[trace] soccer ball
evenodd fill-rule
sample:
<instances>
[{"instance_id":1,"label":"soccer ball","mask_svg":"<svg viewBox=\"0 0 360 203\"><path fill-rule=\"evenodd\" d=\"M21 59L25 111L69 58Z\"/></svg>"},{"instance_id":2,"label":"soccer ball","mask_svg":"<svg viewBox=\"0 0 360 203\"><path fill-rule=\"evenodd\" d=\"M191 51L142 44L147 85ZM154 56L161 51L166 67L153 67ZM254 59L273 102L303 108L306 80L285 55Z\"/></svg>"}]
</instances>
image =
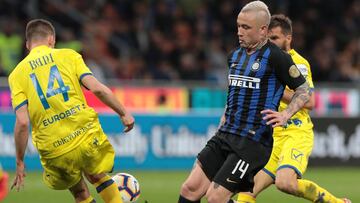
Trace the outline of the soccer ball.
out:
<instances>
[{"instance_id":1,"label":"soccer ball","mask_svg":"<svg viewBox=\"0 0 360 203\"><path fill-rule=\"evenodd\" d=\"M117 174L112 177L112 178L117 185L121 195L121 197L124 203L130 203L134 202L139 198L140 194L140 188L139 183L134 176L131 175L126 173L117 173Z\"/></svg>"}]
</instances>

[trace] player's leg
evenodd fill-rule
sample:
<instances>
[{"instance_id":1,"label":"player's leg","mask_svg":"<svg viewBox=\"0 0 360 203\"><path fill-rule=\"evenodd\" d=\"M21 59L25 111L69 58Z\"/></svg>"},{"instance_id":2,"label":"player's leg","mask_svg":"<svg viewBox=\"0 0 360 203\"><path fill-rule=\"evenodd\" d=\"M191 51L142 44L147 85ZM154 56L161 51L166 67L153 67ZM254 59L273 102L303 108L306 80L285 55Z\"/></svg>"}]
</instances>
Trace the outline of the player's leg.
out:
<instances>
[{"instance_id":1,"label":"player's leg","mask_svg":"<svg viewBox=\"0 0 360 203\"><path fill-rule=\"evenodd\" d=\"M228 202L233 194L237 192L241 191L245 192L252 191L254 187L254 177L265 165L270 157L271 149L270 147L268 148L257 142L251 140L247 138L241 137L229 136L227 140L233 150L233 152L228 155L226 160L214 178L213 182L206 193L206 197L209 202Z\"/></svg>"},{"instance_id":2,"label":"player's leg","mask_svg":"<svg viewBox=\"0 0 360 203\"><path fill-rule=\"evenodd\" d=\"M319 202L340 203L344 203L344 200L337 198L330 193L325 189L319 186L315 183L308 180L298 179L297 180L298 176L294 169L288 168L283 168L278 171L277 174L275 183L277 188L282 191L286 193L294 195L309 200L313 202Z\"/></svg>"},{"instance_id":3,"label":"player's leg","mask_svg":"<svg viewBox=\"0 0 360 203\"><path fill-rule=\"evenodd\" d=\"M242 203L255 203L257 195L268 187L275 182L275 177L278 166L279 157L281 153L283 145L286 142L287 138L286 136L282 136L281 133L277 133L278 136L274 136L274 140L272 152L270 157L265 167L256 174L254 178L254 185L253 192L247 192L243 193L243 192L239 193L237 200L237 202Z\"/></svg>"},{"instance_id":4,"label":"player's leg","mask_svg":"<svg viewBox=\"0 0 360 203\"><path fill-rule=\"evenodd\" d=\"M201 164L197 159L192 170L190 174L181 187L179 201L179 203L185 203L200 202L200 200L205 193L210 184L210 181L202 169Z\"/></svg>"},{"instance_id":5,"label":"player's leg","mask_svg":"<svg viewBox=\"0 0 360 203\"><path fill-rule=\"evenodd\" d=\"M51 188L57 190L62 190L69 189L73 196L76 202L86 203L95 202L93 198L90 194L87 186L85 183L81 173L80 166L81 161L79 158L80 150L76 149L71 151L56 158L48 159L41 158L41 163L44 169L43 178L46 185Z\"/></svg>"},{"instance_id":6,"label":"player's leg","mask_svg":"<svg viewBox=\"0 0 360 203\"><path fill-rule=\"evenodd\" d=\"M311 129L307 130L303 128L301 129L293 130L289 132L289 138L284 145L279 163L279 167L276 175L276 179L275 184L278 189L284 192L315 202L343 203L344 200L337 198L323 188L311 181L299 179L306 170L308 159L310 155L313 145L313 133Z\"/></svg>"},{"instance_id":7,"label":"player's leg","mask_svg":"<svg viewBox=\"0 0 360 203\"><path fill-rule=\"evenodd\" d=\"M107 173L112 171L114 163L115 153L113 148L103 132L99 130L100 131L93 134L89 136L93 137L82 145L81 145L83 168L82 166L82 170L85 176L89 181L89 182L95 186L97 191L105 203L122 203L121 196L116 184Z\"/></svg>"},{"instance_id":8,"label":"player's leg","mask_svg":"<svg viewBox=\"0 0 360 203\"><path fill-rule=\"evenodd\" d=\"M91 196L87 186L83 178L81 178L81 180L76 184L70 188L69 189L73 196L76 202L77 203L92 203L96 202Z\"/></svg>"},{"instance_id":9,"label":"player's leg","mask_svg":"<svg viewBox=\"0 0 360 203\"><path fill-rule=\"evenodd\" d=\"M85 175L91 184L93 184L96 188L97 193L101 196L105 203L122 203L121 196L118 188L116 184L109 175L108 175L104 173L100 173L102 174L93 175L85 174Z\"/></svg>"},{"instance_id":10,"label":"player's leg","mask_svg":"<svg viewBox=\"0 0 360 203\"><path fill-rule=\"evenodd\" d=\"M208 201L208 203L227 203L233 194L234 193L230 191L216 182L212 182L209 187L207 191L205 196Z\"/></svg>"},{"instance_id":11,"label":"player's leg","mask_svg":"<svg viewBox=\"0 0 360 203\"><path fill-rule=\"evenodd\" d=\"M283 192L290 194L296 194L296 193L298 189L298 180L297 182L298 175L295 171L294 169L285 167L277 171L276 176L275 184L277 188L278 189Z\"/></svg>"},{"instance_id":12,"label":"player's leg","mask_svg":"<svg viewBox=\"0 0 360 203\"><path fill-rule=\"evenodd\" d=\"M199 203L201 199L205 194L213 178L222 165L225 160L225 154L222 150L220 134L219 132L209 140L207 144L204 148L198 155L197 159L191 172L189 176L186 180L181 187L178 203Z\"/></svg>"},{"instance_id":13,"label":"player's leg","mask_svg":"<svg viewBox=\"0 0 360 203\"><path fill-rule=\"evenodd\" d=\"M274 183L274 179L267 173L263 170L261 170L255 175L254 180L254 185L253 192L240 192L238 195L237 202L240 203L255 203L257 195Z\"/></svg>"}]
</instances>

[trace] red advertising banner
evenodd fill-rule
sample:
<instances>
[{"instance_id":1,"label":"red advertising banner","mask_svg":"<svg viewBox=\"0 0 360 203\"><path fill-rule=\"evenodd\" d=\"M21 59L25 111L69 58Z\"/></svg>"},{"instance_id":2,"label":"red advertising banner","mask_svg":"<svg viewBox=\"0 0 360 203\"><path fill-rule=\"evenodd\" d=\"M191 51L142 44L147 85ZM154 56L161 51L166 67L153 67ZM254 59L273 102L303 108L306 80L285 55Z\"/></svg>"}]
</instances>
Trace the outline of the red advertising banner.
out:
<instances>
[{"instance_id":1,"label":"red advertising banner","mask_svg":"<svg viewBox=\"0 0 360 203\"><path fill-rule=\"evenodd\" d=\"M165 113L169 112L174 113L182 113L188 111L189 103L188 92L186 88L166 88L144 87L127 87L123 88L111 88L116 97L129 111L143 113ZM110 112L113 111L109 108L98 99L92 93L88 91L84 91L88 104L99 112Z\"/></svg>"}]
</instances>

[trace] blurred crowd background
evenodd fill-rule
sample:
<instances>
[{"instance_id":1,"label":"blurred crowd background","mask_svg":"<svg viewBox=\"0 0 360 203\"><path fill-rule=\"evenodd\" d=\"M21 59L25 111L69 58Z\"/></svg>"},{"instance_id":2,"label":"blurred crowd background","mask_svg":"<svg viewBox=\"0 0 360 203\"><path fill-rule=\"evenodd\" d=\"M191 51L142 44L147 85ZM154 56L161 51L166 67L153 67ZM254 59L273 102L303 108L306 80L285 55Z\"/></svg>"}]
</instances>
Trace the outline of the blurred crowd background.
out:
<instances>
[{"instance_id":1,"label":"blurred crowd background","mask_svg":"<svg viewBox=\"0 0 360 203\"><path fill-rule=\"evenodd\" d=\"M176 81L192 80L213 82L217 84L226 84L226 61L228 52L238 46L236 20L238 13L249 0L116 0L112 1L100 0L0 0L0 76L7 76L15 66L27 53L25 49L24 32L27 21L34 18L44 18L50 20L55 26L57 34L57 48L65 47L74 49L82 54L87 64L98 78L103 81L111 80ZM282 0L263 1L268 5L272 14L282 13L287 15L293 20L293 47L310 61L314 81L341 82L360 82L360 0L304 0L300 1Z\"/></svg>"}]
</instances>

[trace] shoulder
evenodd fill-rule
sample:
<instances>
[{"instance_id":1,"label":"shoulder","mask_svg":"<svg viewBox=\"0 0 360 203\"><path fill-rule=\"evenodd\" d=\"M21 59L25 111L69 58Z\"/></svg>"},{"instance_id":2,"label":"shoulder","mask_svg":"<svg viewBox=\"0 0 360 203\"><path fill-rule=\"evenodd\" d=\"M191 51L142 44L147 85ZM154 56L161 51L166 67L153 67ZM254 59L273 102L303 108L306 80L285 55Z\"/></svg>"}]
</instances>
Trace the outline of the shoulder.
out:
<instances>
[{"instance_id":1,"label":"shoulder","mask_svg":"<svg viewBox=\"0 0 360 203\"><path fill-rule=\"evenodd\" d=\"M270 55L275 57L288 56L290 55L284 51L277 46L273 43L269 41L266 46L268 46L268 48L269 48L271 52Z\"/></svg>"},{"instance_id":2,"label":"shoulder","mask_svg":"<svg viewBox=\"0 0 360 203\"><path fill-rule=\"evenodd\" d=\"M308 61L297 52L293 49L291 49L288 53L291 55L292 59L301 73L306 76L307 75L311 72L310 65Z\"/></svg>"},{"instance_id":3,"label":"shoulder","mask_svg":"<svg viewBox=\"0 0 360 203\"><path fill-rule=\"evenodd\" d=\"M237 47L231 50L228 54L228 59L230 59L235 55L236 55L240 52L241 48L240 46Z\"/></svg>"},{"instance_id":4,"label":"shoulder","mask_svg":"<svg viewBox=\"0 0 360 203\"><path fill-rule=\"evenodd\" d=\"M81 55L79 53L72 49L66 48L63 48L59 49L53 49L53 52L59 55L71 57L81 57Z\"/></svg>"},{"instance_id":5,"label":"shoulder","mask_svg":"<svg viewBox=\"0 0 360 203\"><path fill-rule=\"evenodd\" d=\"M13 69L8 78L9 81L13 80L17 80L23 75L25 75L25 71L27 64L25 60L26 58L24 59Z\"/></svg>"},{"instance_id":6,"label":"shoulder","mask_svg":"<svg viewBox=\"0 0 360 203\"><path fill-rule=\"evenodd\" d=\"M290 54L295 64L302 64L309 68L310 68L310 64L309 63L306 59L293 49L291 49L288 53Z\"/></svg>"},{"instance_id":7,"label":"shoulder","mask_svg":"<svg viewBox=\"0 0 360 203\"><path fill-rule=\"evenodd\" d=\"M269 41L266 46L270 49L270 55L269 57L270 63L275 64L281 63L284 58L287 61L292 61L291 58L291 56L286 52L281 49L277 46L271 42Z\"/></svg>"}]
</instances>

